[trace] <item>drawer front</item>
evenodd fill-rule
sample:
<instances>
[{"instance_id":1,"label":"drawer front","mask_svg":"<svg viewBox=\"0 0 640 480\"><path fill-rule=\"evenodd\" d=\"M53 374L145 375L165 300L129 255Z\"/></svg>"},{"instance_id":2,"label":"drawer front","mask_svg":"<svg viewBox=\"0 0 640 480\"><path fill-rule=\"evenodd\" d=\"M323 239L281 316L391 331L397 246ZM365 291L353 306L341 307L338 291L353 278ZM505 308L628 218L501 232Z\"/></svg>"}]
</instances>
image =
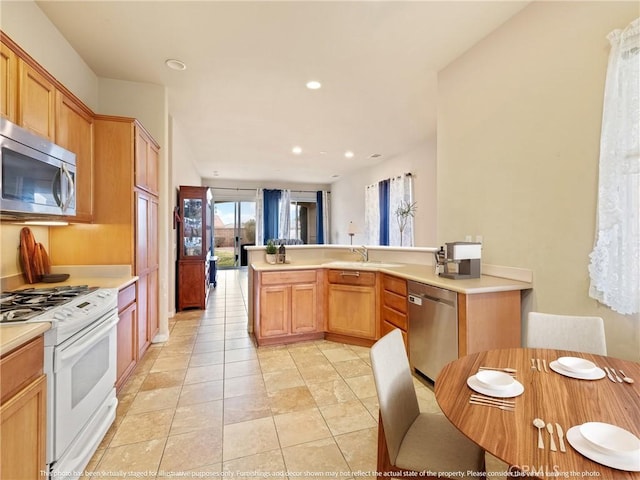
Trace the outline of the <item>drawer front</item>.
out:
<instances>
[{"instance_id":1,"label":"drawer front","mask_svg":"<svg viewBox=\"0 0 640 480\"><path fill-rule=\"evenodd\" d=\"M383 336L397 328L396 326L385 321L382 322L381 331L381 336ZM408 341L407 332L403 330L401 332L407 353L407 355L409 351L408 346Z\"/></svg>"},{"instance_id":2,"label":"drawer front","mask_svg":"<svg viewBox=\"0 0 640 480\"><path fill-rule=\"evenodd\" d=\"M0 404L12 396L42 374L43 370L44 354L44 337L40 336L16 350L4 356L0 359L0 387L1 395Z\"/></svg>"},{"instance_id":3,"label":"drawer front","mask_svg":"<svg viewBox=\"0 0 640 480\"><path fill-rule=\"evenodd\" d=\"M406 297L408 292L407 289L407 283L405 279L400 278L393 276L387 275L383 275L383 287L384 289Z\"/></svg>"},{"instance_id":4,"label":"drawer front","mask_svg":"<svg viewBox=\"0 0 640 480\"><path fill-rule=\"evenodd\" d=\"M118 311L120 312L127 308L126 307L136 301L136 287L135 283L124 288L118 292Z\"/></svg>"},{"instance_id":5,"label":"drawer front","mask_svg":"<svg viewBox=\"0 0 640 480\"><path fill-rule=\"evenodd\" d=\"M390 307L402 313L407 313L407 296L401 296L395 293L384 290L383 293L383 305Z\"/></svg>"},{"instance_id":6,"label":"drawer front","mask_svg":"<svg viewBox=\"0 0 640 480\"><path fill-rule=\"evenodd\" d=\"M398 312L386 306L384 306L382 310L382 317L383 321L389 322L397 327L407 331L408 327L407 315Z\"/></svg>"},{"instance_id":7,"label":"drawer front","mask_svg":"<svg viewBox=\"0 0 640 480\"><path fill-rule=\"evenodd\" d=\"M277 285L297 283L315 283L317 278L317 270L300 270L298 271L266 272L261 273L260 281L262 285Z\"/></svg>"},{"instance_id":8,"label":"drawer front","mask_svg":"<svg viewBox=\"0 0 640 480\"><path fill-rule=\"evenodd\" d=\"M369 286L375 285L375 272L366 272L355 270L328 270L328 279L329 283L350 285Z\"/></svg>"}]
</instances>

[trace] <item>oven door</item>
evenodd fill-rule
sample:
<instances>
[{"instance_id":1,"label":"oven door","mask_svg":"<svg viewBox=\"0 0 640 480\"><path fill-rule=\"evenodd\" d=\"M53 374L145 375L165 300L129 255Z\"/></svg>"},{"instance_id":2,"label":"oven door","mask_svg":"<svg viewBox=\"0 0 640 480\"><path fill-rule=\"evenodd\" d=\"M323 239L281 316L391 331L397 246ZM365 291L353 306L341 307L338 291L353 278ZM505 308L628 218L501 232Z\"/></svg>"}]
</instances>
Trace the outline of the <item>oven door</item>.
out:
<instances>
[{"instance_id":1,"label":"oven door","mask_svg":"<svg viewBox=\"0 0 640 480\"><path fill-rule=\"evenodd\" d=\"M54 458L58 460L103 403L114 387L116 379L116 326L118 322L117 312L114 311L86 330L72 337L55 348L54 363L54 389L52 410L48 413L53 416L54 424L53 446Z\"/></svg>"}]
</instances>

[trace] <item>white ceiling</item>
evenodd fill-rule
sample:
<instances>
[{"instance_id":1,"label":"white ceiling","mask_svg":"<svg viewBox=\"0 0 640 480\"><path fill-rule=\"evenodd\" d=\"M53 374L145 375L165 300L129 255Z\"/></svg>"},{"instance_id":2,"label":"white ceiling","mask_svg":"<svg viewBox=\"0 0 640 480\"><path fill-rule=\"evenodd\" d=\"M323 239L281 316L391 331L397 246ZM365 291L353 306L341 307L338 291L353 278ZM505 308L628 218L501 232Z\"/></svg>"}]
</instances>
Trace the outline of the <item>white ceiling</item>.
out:
<instances>
[{"instance_id":1,"label":"white ceiling","mask_svg":"<svg viewBox=\"0 0 640 480\"><path fill-rule=\"evenodd\" d=\"M434 1L412 2L388 1L245 2L187 1L41 1L37 4L99 77L167 85L170 115L190 137L196 168L204 178L330 183L350 171L401 155L434 135L436 122L436 72L524 7L528 2L504 1ZM163 62L172 57L188 64L184 72L170 71ZM305 83L313 78L322 82L322 89L314 91L306 89ZM290 149L298 144L304 152L294 156ZM352 160L344 157L346 149L355 152ZM375 160L369 157L373 154L383 155Z\"/></svg>"}]
</instances>

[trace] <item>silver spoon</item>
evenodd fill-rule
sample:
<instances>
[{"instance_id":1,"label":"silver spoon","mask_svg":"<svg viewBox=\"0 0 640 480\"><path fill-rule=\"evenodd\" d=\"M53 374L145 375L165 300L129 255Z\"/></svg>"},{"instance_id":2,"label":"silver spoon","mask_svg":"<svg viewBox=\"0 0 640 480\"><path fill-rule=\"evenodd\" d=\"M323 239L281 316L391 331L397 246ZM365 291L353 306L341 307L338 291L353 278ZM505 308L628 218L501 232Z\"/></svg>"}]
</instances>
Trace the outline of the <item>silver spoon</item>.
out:
<instances>
[{"instance_id":1,"label":"silver spoon","mask_svg":"<svg viewBox=\"0 0 640 480\"><path fill-rule=\"evenodd\" d=\"M541 432L543 427L544 429L546 425L544 421L545 420L543 420L539 418L535 418L533 421L533 425L538 428L538 448L540 449L544 449L544 444L542 434Z\"/></svg>"},{"instance_id":2,"label":"silver spoon","mask_svg":"<svg viewBox=\"0 0 640 480\"><path fill-rule=\"evenodd\" d=\"M634 383L634 379L630 377L626 376L626 375L621 369L620 372L623 378L621 379L625 382L629 384L633 384Z\"/></svg>"}]
</instances>

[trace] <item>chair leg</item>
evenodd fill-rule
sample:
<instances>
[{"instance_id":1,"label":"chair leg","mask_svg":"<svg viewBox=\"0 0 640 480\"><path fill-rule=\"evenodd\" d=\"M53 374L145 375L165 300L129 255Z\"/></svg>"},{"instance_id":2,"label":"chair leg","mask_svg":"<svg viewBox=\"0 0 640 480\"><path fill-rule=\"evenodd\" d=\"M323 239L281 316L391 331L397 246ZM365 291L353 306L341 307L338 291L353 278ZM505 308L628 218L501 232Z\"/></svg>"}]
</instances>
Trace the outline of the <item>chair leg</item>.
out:
<instances>
[{"instance_id":1,"label":"chair leg","mask_svg":"<svg viewBox=\"0 0 640 480\"><path fill-rule=\"evenodd\" d=\"M393 466L390 461L389 454L386 442L382 420L380 413L379 414L378 437L377 466L377 473L378 477L383 477L383 473L389 472L393 470Z\"/></svg>"}]
</instances>

